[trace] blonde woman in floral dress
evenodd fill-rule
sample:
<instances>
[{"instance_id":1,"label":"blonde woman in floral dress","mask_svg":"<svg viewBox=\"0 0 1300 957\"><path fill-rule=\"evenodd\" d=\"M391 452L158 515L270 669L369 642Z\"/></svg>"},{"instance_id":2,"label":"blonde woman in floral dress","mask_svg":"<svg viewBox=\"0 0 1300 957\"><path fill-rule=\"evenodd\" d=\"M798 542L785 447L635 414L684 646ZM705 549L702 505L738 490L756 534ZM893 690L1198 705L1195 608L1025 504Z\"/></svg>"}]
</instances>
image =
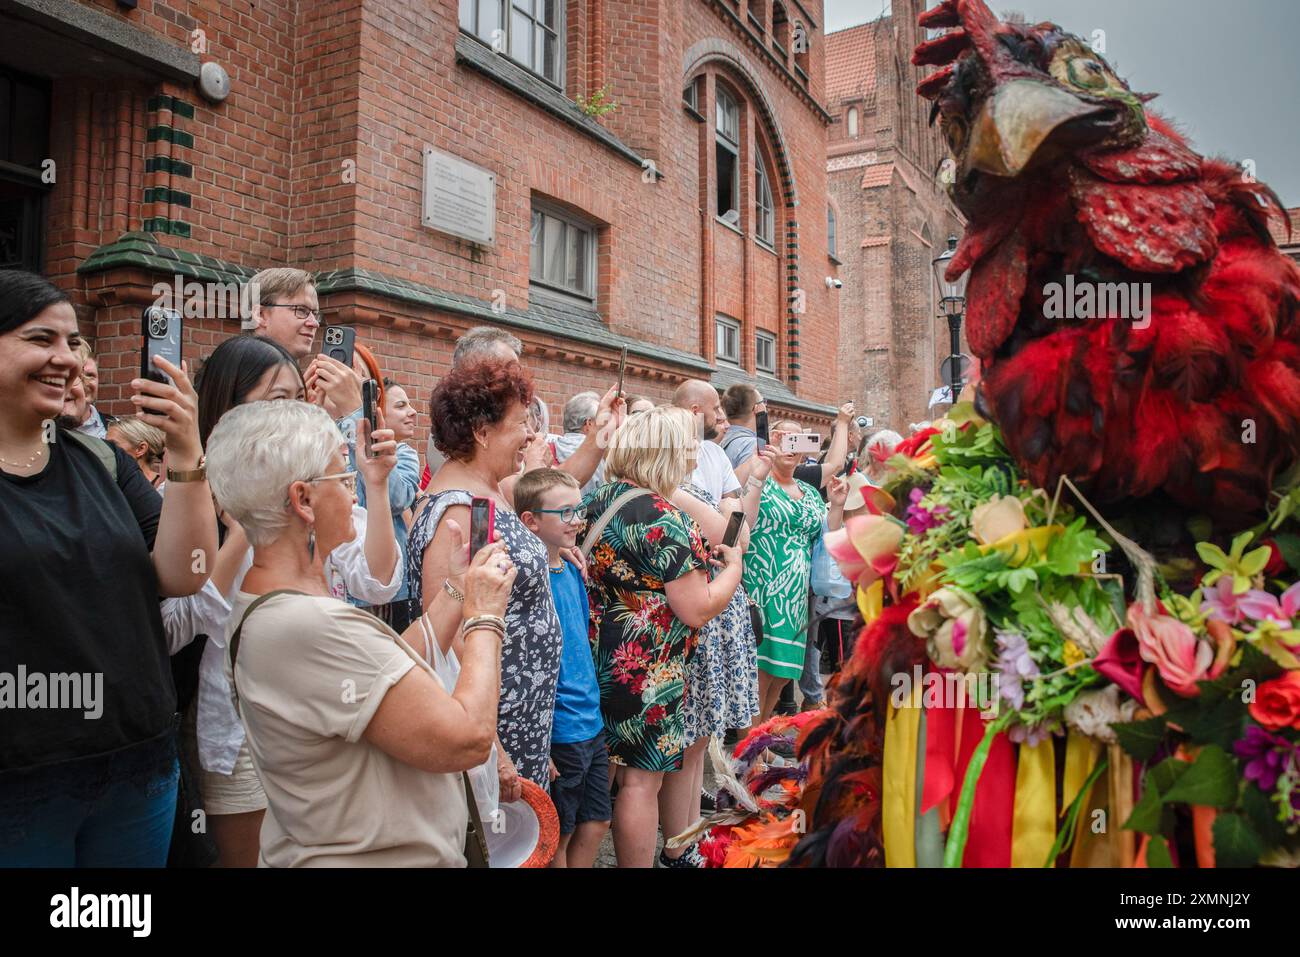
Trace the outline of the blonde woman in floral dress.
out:
<instances>
[{"instance_id":1,"label":"blonde woman in floral dress","mask_svg":"<svg viewBox=\"0 0 1300 957\"><path fill-rule=\"evenodd\" d=\"M665 774L681 770L685 748L682 710L687 662L696 644L698 629L726 609L741 580L741 555L737 549L717 545L712 556L722 567L711 582L705 569L711 558L694 521L668 501L674 491L694 468L695 426L690 412L662 406L629 418L613 436L606 465L607 482L585 499L589 529L628 491L640 493L619 503L589 555L588 579L592 639L606 741L620 787L613 815L613 837L619 867L652 867L659 821L658 798Z\"/></svg>"},{"instance_id":2,"label":"blonde woman in floral dress","mask_svg":"<svg viewBox=\"0 0 1300 957\"><path fill-rule=\"evenodd\" d=\"M763 633L757 652L759 675L760 721L770 718L786 683L802 675L808 621L812 547L821 536L824 517L831 531L842 526L842 507L832 507L830 514L816 487L794 478L794 471L802 456L779 453L781 435L802 430L796 422L778 422L773 432L773 442L778 450L761 495L758 520L745 556L743 582L749 595L763 611Z\"/></svg>"}]
</instances>

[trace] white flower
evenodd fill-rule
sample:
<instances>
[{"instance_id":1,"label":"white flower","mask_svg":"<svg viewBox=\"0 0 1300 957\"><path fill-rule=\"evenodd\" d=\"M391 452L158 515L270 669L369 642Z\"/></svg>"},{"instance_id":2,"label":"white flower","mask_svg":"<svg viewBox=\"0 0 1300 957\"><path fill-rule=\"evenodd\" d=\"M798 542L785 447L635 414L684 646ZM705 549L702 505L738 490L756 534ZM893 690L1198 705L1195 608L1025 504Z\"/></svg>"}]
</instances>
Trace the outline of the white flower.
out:
<instances>
[{"instance_id":1,"label":"white flower","mask_svg":"<svg viewBox=\"0 0 1300 957\"><path fill-rule=\"evenodd\" d=\"M1102 689L1082 693L1064 709L1063 716L1067 724L1084 735L1106 743L1115 743L1117 739L1111 725L1131 721L1138 706L1137 702L1129 698L1120 704L1120 687L1111 684Z\"/></svg>"},{"instance_id":2,"label":"white flower","mask_svg":"<svg viewBox=\"0 0 1300 957\"><path fill-rule=\"evenodd\" d=\"M935 592L909 615L908 626L915 636L927 639L927 652L933 662L942 667L969 673L979 671L988 661L988 651L986 639L987 621L982 606L975 597L957 588L949 586Z\"/></svg>"}]
</instances>

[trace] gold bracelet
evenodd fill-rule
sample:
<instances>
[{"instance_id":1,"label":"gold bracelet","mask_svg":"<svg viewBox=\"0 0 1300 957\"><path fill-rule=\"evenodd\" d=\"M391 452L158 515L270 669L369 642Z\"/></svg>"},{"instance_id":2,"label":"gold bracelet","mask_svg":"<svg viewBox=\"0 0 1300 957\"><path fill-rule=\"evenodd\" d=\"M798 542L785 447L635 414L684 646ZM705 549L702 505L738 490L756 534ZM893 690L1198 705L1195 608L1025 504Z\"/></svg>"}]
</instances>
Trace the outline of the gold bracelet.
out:
<instances>
[{"instance_id":1,"label":"gold bracelet","mask_svg":"<svg viewBox=\"0 0 1300 957\"><path fill-rule=\"evenodd\" d=\"M451 584L450 579L445 579L443 586L448 595L456 601L463 604L465 600L465 594Z\"/></svg>"},{"instance_id":2,"label":"gold bracelet","mask_svg":"<svg viewBox=\"0 0 1300 957\"><path fill-rule=\"evenodd\" d=\"M474 629L486 629L496 632L500 638L505 638L506 627L504 619L500 616L492 615L478 615L465 620L462 625L462 633L467 634Z\"/></svg>"}]
</instances>

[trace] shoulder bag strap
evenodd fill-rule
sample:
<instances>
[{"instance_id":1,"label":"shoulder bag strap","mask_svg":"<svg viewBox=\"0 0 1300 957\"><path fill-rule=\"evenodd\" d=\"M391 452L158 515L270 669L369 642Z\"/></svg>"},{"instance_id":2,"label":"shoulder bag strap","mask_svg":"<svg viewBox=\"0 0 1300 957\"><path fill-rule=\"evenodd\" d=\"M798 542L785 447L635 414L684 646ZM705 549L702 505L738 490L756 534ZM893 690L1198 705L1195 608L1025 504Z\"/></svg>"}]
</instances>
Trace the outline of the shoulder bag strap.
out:
<instances>
[{"instance_id":1,"label":"shoulder bag strap","mask_svg":"<svg viewBox=\"0 0 1300 957\"><path fill-rule=\"evenodd\" d=\"M626 491L615 498L596 522L590 529L581 547L581 551L584 559L588 558L591 551L595 546L608 523L623 505L632 500L641 496L653 494L648 490L643 488L633 488Z\"/></svg>"},{"instance_id":2,"label":"shoulder bag strap","mask_svg":"<svg viewBox=\"0 0 1300 957\"><path fill-rule=\"evenodd\" d=\"M274 597L286 594L305 595L306 593L290 589L278 589L263 594L252 601L242 615L239 623L230 638L228 643L231 666L231 682L232 690L238 692L235 688L235 665L242 634L242 629L248 618L255 610L268 600Z\"/></svg>"},{"instance_id":3,"label":"shoulder bag strap","mask_svg":"<svg viewBox=\"0 0 1300 957\"><path fill-rule=\"evenodd\" d=\"M62 433L70 437L91 452L116 482L118 477L116 458L111 446L104 440L73 430L66 430Z\"/></svg>"}]
</instances>

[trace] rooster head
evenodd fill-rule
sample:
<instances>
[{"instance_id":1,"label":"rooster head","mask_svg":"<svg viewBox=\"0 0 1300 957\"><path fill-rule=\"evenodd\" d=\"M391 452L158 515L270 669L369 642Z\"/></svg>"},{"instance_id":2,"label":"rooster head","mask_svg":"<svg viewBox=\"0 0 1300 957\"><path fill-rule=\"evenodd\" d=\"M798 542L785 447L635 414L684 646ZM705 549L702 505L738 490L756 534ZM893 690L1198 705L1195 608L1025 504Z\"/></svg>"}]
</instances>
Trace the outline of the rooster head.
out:
<instances>
[{"instance_id":1,"label":"rooster head","mask_svg":"<svg viewBox=\"0 0 1300 957\"><path fill-rule=\"evenodd\" d=\"M948 28L945 33L916 47L912 63L941 67L918 86L919 94L933 101L932 120L937 117L956 166L954 196L975 191L984 174L1011 179L1067 155L1129 147L1142 141L1148 130L1143 102L1151 98L1134 92L1087 43L1050 22L1034 25L999 21L982 0L948 0L920 16L921 27Z\"/></svg>"}]
</instances>

